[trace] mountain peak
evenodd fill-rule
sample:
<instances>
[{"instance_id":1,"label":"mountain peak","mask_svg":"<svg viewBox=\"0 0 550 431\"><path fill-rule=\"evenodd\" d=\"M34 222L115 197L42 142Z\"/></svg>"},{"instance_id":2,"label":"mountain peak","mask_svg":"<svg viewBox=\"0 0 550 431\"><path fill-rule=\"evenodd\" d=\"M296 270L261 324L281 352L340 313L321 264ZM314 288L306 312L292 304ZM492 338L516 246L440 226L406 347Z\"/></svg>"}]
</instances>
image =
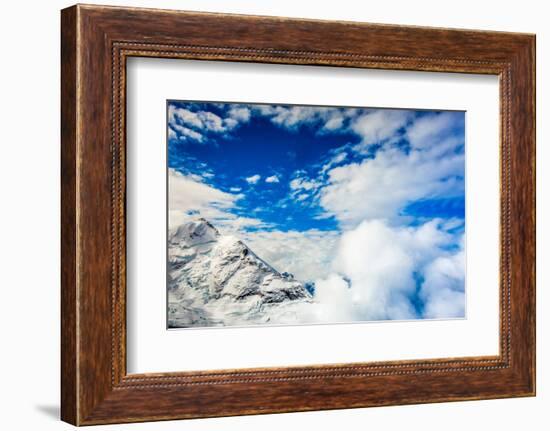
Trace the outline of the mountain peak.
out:
<instances>
[{"instance_id":1,"label":"mountain peak","mask_svg":"<svg viewBox=\"0 0 550 431\"><path fill-rule=\"evenodd\" d=\"M244 242L232 235L221 235L215 227L203 217L181 225L173 232L169 242L169 327L234 325L292 322L296 320L297 307L312 301L312 293L289 273L281 274L254 253Z\"/></svg>"},{"instance_id":2,"label":"mountain peak","mask_svg":"<svg viewBox=\"0 0 550 431\"><path fill-rule=\"evenodd\" d=\"M187 222L179 226L170 236L170 243L175 245L184 246L193 246L217 241L220 236L219 231L207 220L201 217L195 220Z\"/></svg>"}]
</instances>

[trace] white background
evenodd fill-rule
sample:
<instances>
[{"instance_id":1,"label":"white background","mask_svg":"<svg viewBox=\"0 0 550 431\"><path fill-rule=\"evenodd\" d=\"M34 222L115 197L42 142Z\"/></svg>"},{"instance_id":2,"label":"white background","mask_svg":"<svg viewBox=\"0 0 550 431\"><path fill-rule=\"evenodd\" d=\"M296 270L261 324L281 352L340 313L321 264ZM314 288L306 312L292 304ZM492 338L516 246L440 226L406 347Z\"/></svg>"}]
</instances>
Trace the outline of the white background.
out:
<instances>
[{"instance_id":1,"label":"white background","mask_svg":"<svg viewBox=\"0 0 550 431\"><path fill-rule=\"evenodd\" d=\"M497 76L395 71L383 71L340 68L276 65L262 65L147 58L130 60L128 68L128 149L127 153L128 183L128 263L128 372L132 373L358 362L469 356L498 355L499 259L499 198L499 84ZM455 319L406 322L377 322L330 325L301 325L254 328L195 328L191 330L166 330L166 163L166 99L259 102L349 106L412 107L419 109L449 109L466 111L466 269L467 319Z\"/></svg>"},{"instance_id":2,"label":"white background","mask_svg":"<svg viewBox=\"0 0 550 431\"><path fill-rule=\"evenodd\" d=\"M2 340L0 397L2 404L1 427L10 430L29 429L52 430L71 429L58 421L59 373L59 9L71 3L63 1L4 2L0 19L2 58L0 88L2 115L0 138L2 153L0 158L1 196L0 250L2 263L0 277L3 296L0 305ZM449 4L438 1L406 1L364 2L341 0L337 2L320 2L289 0L240 1L236 0L158 1L133 0L112 2L104 0L103 3L113 4L329 19L343 19L386 23L531 32L537 32L538 202L538 297L538 397L532 398L276 415L99 427L95 429L176 430L244 430L313 429L318 430L345 429L468 430L484 427L501 430L533 429L545 430L550 422L549 319L550 299L544 288L550 282L547 262L550 258L550 230L544 220L550 218L550 195L544 187L550 182L550 172L543 169L550 161L550 151L547 146L550 128L543 119L550 117L548 53L550 49L550 30L544 2L532 0L483 2L466 0Z\"/></svg>"}]
</instances>

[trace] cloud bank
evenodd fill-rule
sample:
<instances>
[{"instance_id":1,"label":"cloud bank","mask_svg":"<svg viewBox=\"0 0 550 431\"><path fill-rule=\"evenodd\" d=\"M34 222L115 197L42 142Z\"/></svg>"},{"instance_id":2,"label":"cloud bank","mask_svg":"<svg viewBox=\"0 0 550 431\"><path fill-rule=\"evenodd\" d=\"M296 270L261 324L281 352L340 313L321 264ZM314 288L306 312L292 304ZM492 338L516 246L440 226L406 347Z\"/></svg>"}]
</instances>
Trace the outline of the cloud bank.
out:
<instances>
[{"instance_id":1,"label":"cloud bank","mask_svg":"<svg viewBox=\"0 0 550 431\"><path fill-rule=\"evenodd\" d=\"M393 227L380 220L363 221L357 228L342 234L332 266L333 272L327 277L316 282L321 298L330 298L334 294L350 316L350 320L398 320L422 318L458 317L463 315L464 293L464 254L463 249L448 252L447 247L452 241L452 236L441 221L431 221L418 227ZM415 302L415 293L419 289L422 302ZM348 286L342 291L343 282Z\"/></svg>"}]
</instances>

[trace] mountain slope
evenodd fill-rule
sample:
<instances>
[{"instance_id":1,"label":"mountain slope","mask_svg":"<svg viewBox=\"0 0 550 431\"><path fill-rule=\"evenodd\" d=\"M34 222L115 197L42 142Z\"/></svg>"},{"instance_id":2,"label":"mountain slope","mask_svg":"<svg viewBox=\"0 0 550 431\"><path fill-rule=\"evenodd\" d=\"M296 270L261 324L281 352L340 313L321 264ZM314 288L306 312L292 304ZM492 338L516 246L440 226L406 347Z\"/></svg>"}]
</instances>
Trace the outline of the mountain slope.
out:
<instances>
[{"instance_id":1,"label":"mountain slope","mask_svg":"<svg viewBox=\"0 0 550 431\"><path fill-rule=\"evenodd\" d=\"M266 323L279 324L299 322L300 307L312 301L312 296L302 283L293 279L292 274L280 273L260 258L241 241L235 237L221 235L211 223L203 218L183 224L173 231L169 237L168 252L168 326L172 328L203 326L250 325Z\"/></svg>"}]
</instances>

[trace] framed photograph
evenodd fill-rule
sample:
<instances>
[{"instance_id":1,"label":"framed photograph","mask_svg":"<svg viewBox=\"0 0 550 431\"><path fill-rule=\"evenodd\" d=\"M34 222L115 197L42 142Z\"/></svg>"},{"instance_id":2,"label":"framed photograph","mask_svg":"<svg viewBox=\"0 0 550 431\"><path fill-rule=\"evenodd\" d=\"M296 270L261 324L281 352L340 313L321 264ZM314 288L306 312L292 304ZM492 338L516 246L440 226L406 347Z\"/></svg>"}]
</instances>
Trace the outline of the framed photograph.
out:
<instances>
[{"instance_id":1,"label":"framed photograph","mask_svg":"<svg viewBox=\"0 0 550 431\"><path fill-rule=\"evenodd\" d=\"M321 324L396 320L465 318L465 111L451 111L183 101L168 100L168 137L168 318L168 329L222 326Z\"/></svg>"},{"instance_id":2,"label":"framed photograph","mask_svg":"<svg viewBox=\"0 0 550 431\"><path fill-rule=\"evenodd\" d=\"M62 10L62 287L62 419L76 425L84 425L527 396L535 395L535 35L81 5Z\"/></svg>"}]
</instances>

